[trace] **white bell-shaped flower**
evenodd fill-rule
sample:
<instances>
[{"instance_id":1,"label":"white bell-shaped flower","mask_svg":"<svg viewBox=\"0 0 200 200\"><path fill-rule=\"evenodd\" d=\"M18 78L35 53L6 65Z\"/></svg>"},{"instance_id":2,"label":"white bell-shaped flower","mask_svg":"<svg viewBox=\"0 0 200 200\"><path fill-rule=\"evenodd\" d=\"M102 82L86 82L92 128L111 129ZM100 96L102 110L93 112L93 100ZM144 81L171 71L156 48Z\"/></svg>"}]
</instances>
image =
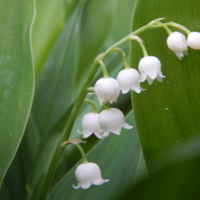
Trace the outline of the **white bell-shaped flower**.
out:
<instances>
[{"instance_id":1,"label":"white bell-shaped flower","mask_svg":"<svg viewBox=\"0 0 200 200\"><path fill-rule=\"evenodd\" d=\"M120 88L119 84L116 79L108 77L109 78L102 78L97 81L94 87L94 90L101 105L107 101L109 101L111 103L116 102L120 93Z\"/></svg>"},{"instance_id":2,"label":"white bell-shaped flower","mask_svg":"<svg viewBox=\"0 0 200 200\"><path fill-rule=\"evenodd\" d=\"M83 189L88 189L92 184L96 185L100 185L109 181L109 179L102 179L102 177L100 169L98 165L94 163L88 162L90 163L84 163L79 165L76 169L75 174L77 181L78 181L77 186L73 185L74 188L77 189L81 187Z\"/></svg>"},{"instance_id":3,"label":"white bell-shaped flower","mask_svg":"<svg viewBox=\"0 0 200 200\"><path fill-rule=\"evenodd\" d=\"M146 79L150 85L152 84L155 79L156 79L160 82L162 82L162 78L165 78L161 71L161 64L158 58L154 56L146 56L141 59L139 63L138 68L141 74L140 82L144 82Z\"/></svg>"},{"instance_id":4,"label":"white bell-shaped flower","mask_svg":"<svg viewBox=\"0 0 200 200\"><path fill-rule=\"evenodd\" d=\"M194 49L199 50L200 50L200 32L192 32L188 35L187 40L187 42L188 46Z\"/></svg>"},{"instance_id":5,"label":"white bell-shaped flower","mask_svg":"<svg viewBox=\"0 0 200 200\"><path fill-rule=\"evenodd\" d=\"M140 77L140 75L138 71L132 68L128 68L130 69L125 69L119 72L117 76L117 80L120 86L121 90L123 94L127 93L130 90L132 90L136 92L136 93L140 93L143 89L140 86L140 81L139 83Z\"/></svg>"},{"instance_id":6,"label":"white bell-shaped flower","mask_svg":"<svg viewBox=\"0 0 200 200\"><path fill-rule=\"evenodd\" d=\"M103 137L103 132L99 130L101 129L98 119L99 117L99 113L88 113L86 114L85 114L82 120L82 126L83 130L81 132L78 130L77 129L78 133L83 134L83 138L87 138L88 137L93 133L94 133L94 135L100 139L104 138Z\"/></svg>"},{"instance_id":7,"label":"white bell-shaped flower","mask_svg":"<svg viewBox=\"0 0 200 200\"><path fill-rule=\"evenodd\" d=\"M167 44L170 49L174 52L179 59L180 59L186 55L187 55L187 41L185 35L179 32L174 32L170 34L167 39Z\"/></svg>"},{"instance_id":8,"label":"white bell-shaped flower","mask_svg":"<svg viewBox=\"0 0 200 200\"><path fill-rule=\"evenodd\" d=\"M106 110L103 110L99 115L99 123L104 134L103 136L106 136L110 133L108 132L113 132L114 134L119 135L122 128L123 127L127 129L130 129L134 127L130 125L125 122L124 115L119 109L114 108L110 108Z\"/></svg>"}]
</instances>

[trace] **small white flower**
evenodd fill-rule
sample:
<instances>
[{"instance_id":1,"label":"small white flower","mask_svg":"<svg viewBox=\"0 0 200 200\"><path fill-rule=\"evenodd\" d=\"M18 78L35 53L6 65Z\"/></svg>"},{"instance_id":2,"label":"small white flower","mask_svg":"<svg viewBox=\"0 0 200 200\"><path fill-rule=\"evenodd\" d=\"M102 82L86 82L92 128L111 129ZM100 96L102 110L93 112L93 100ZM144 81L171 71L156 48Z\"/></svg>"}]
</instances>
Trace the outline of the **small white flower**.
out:
<instances>
[{"instance_id":1,"label":"small white flower","mask_svg":"<svg viewBox=\"0 0 200 200\"><path fill-rule=\"evenodd\" d=\"M136 70L132 68L128 68L130 69L125 69L119 72L117 78L117 80L121 88L123 94L127 93L130 89L136 92L136 93L140 93L142 91L140 90L144 90L140 87L140 81L139 83L140 76L139 72Z\"/></svg>"},{"instance_id":2,"label":"small white flower","mask_svg":"<svg viewBox=\"0 0 200 200\"><path fill-rule=\"evenodd\" d=\"M192 32L188 35L187 40L187 42L188 46L194 49L199 50L200 50L200 32Z\"/></svg>"},{"instance_id":3,"label":"small white flower","mask_svg":"<svg viewBox=\"0 0 200 200\"><path fill-rule=\"evenodd\" d=\"M107 110L103 110L99 115L99 123L104 134L103 136L106 136L110 133L108 132L113 132L114 134L119 135L122 127L129 129L133 128L133 126L131 126L125 122L124 115L119 109L114 108L110 108Z\"/></svg>"},{"instance_id":4,"label":"small white flower","mask_svg":"<svg viewBox=\"0 0 200 200\"><path fill-rule=\"evenodd\" d=\"M150 85L153 83L154 79L156 79L160 82L162 82L162 78L165 78L161 71L161 64L158 58L154 56L146 56L141 59L139 63L138 68L141 74L140 82L144 82L146 79Z\"/></svg>"},{"instance_id":5,"label":"small white flower","mask_svg":"<svg viewBox=\"0 0 200 200\"><path fill-rule=\"evenodd\" d=\"M88 137L93 133L100 139L104 138L103 137L103 133L104 132L100 131L100 125L98 121L99 115L99 113L88 113L86 114L85 114L82 120L82 125L83 131L80 132L81 131L77 130L78 132L78 133L83 134L83 138L87 138Z\"/></svg>"},{"instance_id":6,"label":"small white flower","mask_svg":"<svg viewBox=\"0 0 200 200\"><path fill-rule=\"evenodd\" d=\"M111 103L116 102L120 93L120 88L119 84L116 79L112 78L108 77L110 78L102 78L97 81L94 87L94 90L101 105L107 101L109 101Z\"/></svg>"},{"instance_id":7,"label":"small white flower","mask_svg":"<svg viewBox=\"0 0 200 200\"><path fill-rule=\"evenodd\" d=\"M102 179L102 177L100 169L97 164L89 162L90 163L84 163L79 165L76 169L75 174L77 181L78 181L77 186L73 185L74 188L77 189L81 187L83 189L88 189L92 184L96 185L100 185L109 181L109 179Z\"/></svg>"},{"instance_id":8,"label":"small white flower","mask_svg":"<svg viewBox=\"0 0 200 200\"><path fill-rule=\"evenodd\" d=\"M179 59L180 59L186 55L187 55L187 41L185 35L181 34L183 33L178 32L174 32L172 33L171 33L167 39L167 44L170 49L174 52Z\"/></svg>"}]
</instances>

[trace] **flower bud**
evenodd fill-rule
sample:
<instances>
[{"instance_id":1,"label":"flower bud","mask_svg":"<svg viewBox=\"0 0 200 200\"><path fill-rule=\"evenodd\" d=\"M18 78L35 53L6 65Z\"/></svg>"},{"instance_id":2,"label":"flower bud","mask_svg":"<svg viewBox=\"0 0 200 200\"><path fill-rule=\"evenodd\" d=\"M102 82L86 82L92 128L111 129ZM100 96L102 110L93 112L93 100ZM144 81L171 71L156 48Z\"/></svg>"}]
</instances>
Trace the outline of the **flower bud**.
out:
<instances>
[{"instance_id":1,"label":"flower bud","mask_svg":"<svg viewBox=\"0 0 200 200\"><path fill-rule=\"evenodd\" d=\"M83 189L88 189L92 184L96 185L100 185L109 181L108 179L102 179L102 177L100 169L98 165L94 163L88 162L90 163L84 163L79 165L76 169L75 174L76 178L79 183L77 183L77 186L73 185L74 188L77 189L81 187Z\"/></svg>"},{"instance_id":2,"label":"flower bud","mask_svg":"<svg viewBox=\"0 0 200 200\"><path fill-rule=\"evenodd\" d=\"M104 132L100 131L100 125L98 121L99 114L97 113L89 113L85 114L82 120L82 126L83 130L81 132L78 130L77 129L78 133L83 134L83 138L87 138L88 137L93 133L94 133L94 135L100 139L104 138L103 137L103 133Z\"/></svg>"},{"instance_id":3,"label":"flower bud","mask_svg":"<svg viewBox=\"0 0 200 200\"><path fill-rule=\"evenodd\" d=\"M136 93L140 93L142 91L140 90L144 90L140 87L140 81L139 83L140 76L139 72L136 70L132 68L128 68L130 69L125 69L119 72L117 78L117 80L119 84L123 94L127 93L130 89L136 92Z\"/></svg>"},{"instance_id":4,"label":"flower bud","mask_svg":"<svg viewBox=\"0 0 200 200\"><path fill-rule=\"evenodd\" d=\"M125 122L124 115L119 109L114 108L110 108L106 110L103 110L99 115L99 123L103 132L104 132L104 137L108 135L110 133L108 132L113 132L114 134L119 135L122 127L129 129L133 128L133 126L131 126Z\"/></svg>"},{"instance_id":5,"label":"flower bud","mask_svg":"<svg viewBox=\"0 0 200 200\"><path fill-rule=\"evenodd\" d=\"M110 78L110 77L108 78L102 78L97 81L94 87L94 90L101 105L107 101L109 101L111 103L116 102L120 93L120 87L118 82L114 78Z\"/></svg>"},{"instance_id":6,"label":"flower bud","mask_svg":"<svg viewBox=\"0 0 200 200\"><path fill-rule=\"evenodd\" d=\"M192 32L188 35L187 40L187 42L188 46L194 49L199 50L200 50L200 32Z\"/></svg>"},{"instance_id":7,"label":"flower bud","mask_svg":"<svg viewBox=\"0 0 200 200\"><path fill-rule=\"evenodd\" d=\"M183 33L178 32L175 32L171 33L167 39L167 44L170 49L174 52L179 59L181 59L181 58L185 56L183 55L187 53L187 41L185 35L181 34Z\"/></svg>"},{"instance_id":8,"label":"flower bud","mask_svg":"<svg viewBox=\"0 0 200 200\"><path fill-rule=\"evenodd\" d=\"M141 74L140 82L144 82L146 79L150 85L152 84L155 79L156 79L160 82L162 82L162 78L165 78L161 71L161 64L158 58L154 56L146 56L141 59L139 63L138 68Z\"/></svg>"}]
</instances>

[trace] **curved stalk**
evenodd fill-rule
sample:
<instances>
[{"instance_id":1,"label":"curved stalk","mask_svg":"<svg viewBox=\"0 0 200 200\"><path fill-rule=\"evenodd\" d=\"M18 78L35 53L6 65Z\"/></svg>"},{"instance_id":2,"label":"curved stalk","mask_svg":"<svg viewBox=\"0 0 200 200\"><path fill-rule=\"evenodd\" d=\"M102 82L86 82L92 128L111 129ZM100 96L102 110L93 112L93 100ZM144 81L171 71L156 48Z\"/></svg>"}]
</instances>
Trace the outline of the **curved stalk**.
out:
<instances>
[{"instance_id":1,"label":"curved stalk","mask_svg":"<svg viewBox=\"0 0 200 200\"><path fill-rule=\"evenodd\" d=\"M89 99L86 99L83 101L89 103L92 107L93 114L94 113L98 113L97 108L93 101Z\"/></svg>"},{"instance_id":2,"label":"curved stalk","mask_svg":"<svg viewBox=\"0 0 200 200\"><path fill-rule=\"evenodd\" d=\"M88 161L85 153L82 147L78 144L76 145L75 145L79 150L83 160L83 163L88 163Z\"/></svg>"},{"instance_id":3,"label":"curved stalk","mask_svg":"<svg viewBox=\"0 0 200 200\"><path fill-rule=\"evenodd\" d=\"M144 57L148 56L147 50L146 49L143 43L141 42L139 42L139 44L142 50Z\"/></svg>"}]
</instances>

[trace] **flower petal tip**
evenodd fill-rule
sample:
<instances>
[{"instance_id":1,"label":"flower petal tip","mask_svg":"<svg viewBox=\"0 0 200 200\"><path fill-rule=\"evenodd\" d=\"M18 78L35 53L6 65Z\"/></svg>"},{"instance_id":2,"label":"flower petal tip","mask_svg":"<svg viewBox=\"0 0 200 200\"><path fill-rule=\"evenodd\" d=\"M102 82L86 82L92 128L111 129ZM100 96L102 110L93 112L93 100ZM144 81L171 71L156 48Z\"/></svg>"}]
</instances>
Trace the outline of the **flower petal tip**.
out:
<instances>
[{"instance_id":1,"label":"flower petal tip","mask_svg":"<svg viewBox=\"0 0 200 200\"><path fill-rule=\"evenodd\" d=\"M124 128L128 129L132 129L134 127L125 122L123 125Z\"/></svg>"},{"instance_id":2,"label":"flower petal tip","mask_svg":"<svg viewBox=\"0 0 200 200\"><path fill-rule=\"evenodd\" d=\"M77 131L79 134L83 134L83 132L81 130L80 132L78 128Z\"/></svg>"},{"instance_id":3,"label":"flower petal tip","mask_svg":"<svg viewBox=\"0 0 200 200\"><path fill-rule=\"evenodd\" d=\"M76 189L78 189L82 186L79 185L75 186L75 184L73 184L73 188Z\"/></svg>"}]
</instances>

